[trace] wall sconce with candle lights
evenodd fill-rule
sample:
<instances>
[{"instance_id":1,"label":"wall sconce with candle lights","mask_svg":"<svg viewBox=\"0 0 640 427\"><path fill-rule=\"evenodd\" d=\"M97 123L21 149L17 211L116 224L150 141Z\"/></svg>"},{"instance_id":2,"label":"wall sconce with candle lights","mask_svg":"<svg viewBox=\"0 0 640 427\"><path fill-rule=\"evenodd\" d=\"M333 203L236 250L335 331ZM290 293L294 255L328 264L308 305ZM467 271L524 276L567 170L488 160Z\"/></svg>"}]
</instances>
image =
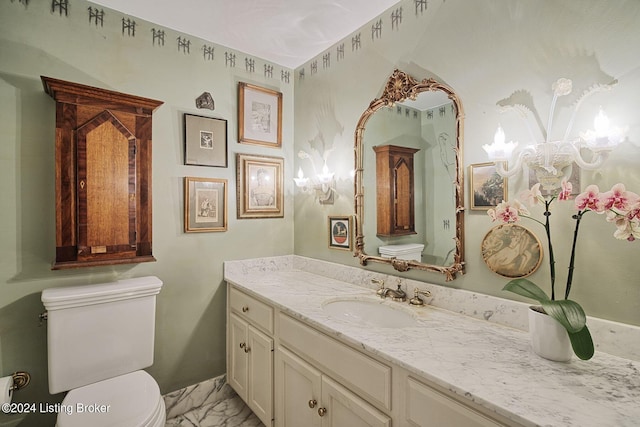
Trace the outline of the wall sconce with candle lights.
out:
<instances>
[{"instance_id":1,"label":"wall sconce with candle lights","mask_svg":"<svg viewBox=\"0 0 640 427\"><path fill-rule=\"evenodd\" d=\"M576 114L581 104L588 95L595 92L608 89L617 82L606 85L596 84L583 93L575 104L573 113L562 140L552 142L550 138L555 106L558 98L572 92L572 81L561 77L552 87L554 91L544 142L531 144L526 146L516 153L515 162L512 158L518 143L512 141L506 142L506 137L502 127L498 126L493 143L483 145L483 149L487 152L489 159L496 162L496 170L502 177L511 177L521 172L524 164L534 172L543 189L550 191L559 188L563 179L567 179L571 174L571 168L574 163L586 170L598 169L608 157L610 152L625 138L625 129L612 127L608 118L601 108L594 122L594 129L580 133L579 138L569 139L570 134ZM583 157L583 152L591 152L588 158ZM506 166L507 160L511 166L507 171Z\"/></svg>"},{"instance_id":2,"label":"wall sconce with candle lights","mask_svg":"<svg viewBox=\"0 0 640 427\"><path fill-rule=\"evenodd\" d=\"M334 173L329 170L325 158L322 171L318 173L310 155L301 149L297 155L301 158L305 158L310 160L315 176L311 178L305 177L301 166L299 167L297 176L294 180L296 186L306 193L315 195L320 204L333 204L334 202L335 182Z\"/></svg>"}]
</instances>

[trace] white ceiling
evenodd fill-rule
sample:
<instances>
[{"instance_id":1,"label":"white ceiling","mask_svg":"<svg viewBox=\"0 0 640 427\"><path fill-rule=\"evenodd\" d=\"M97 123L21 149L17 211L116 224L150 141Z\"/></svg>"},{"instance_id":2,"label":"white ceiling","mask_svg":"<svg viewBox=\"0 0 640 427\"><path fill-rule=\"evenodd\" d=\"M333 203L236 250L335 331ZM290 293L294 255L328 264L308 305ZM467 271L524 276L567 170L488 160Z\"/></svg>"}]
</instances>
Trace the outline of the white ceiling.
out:
<instances>
[{"instance_id":1,"label":"white ceiling","mask_svg":"<svg viewBox=\"0 0 640 427\"><path fill-rule=\"evenodd\" d=\"M120 12L131 17L142 19L173 30L190 35L293 69L305 63L372 20L401 0L172 0L90 0L94 3Z\"/></svg>"}]
</instances>

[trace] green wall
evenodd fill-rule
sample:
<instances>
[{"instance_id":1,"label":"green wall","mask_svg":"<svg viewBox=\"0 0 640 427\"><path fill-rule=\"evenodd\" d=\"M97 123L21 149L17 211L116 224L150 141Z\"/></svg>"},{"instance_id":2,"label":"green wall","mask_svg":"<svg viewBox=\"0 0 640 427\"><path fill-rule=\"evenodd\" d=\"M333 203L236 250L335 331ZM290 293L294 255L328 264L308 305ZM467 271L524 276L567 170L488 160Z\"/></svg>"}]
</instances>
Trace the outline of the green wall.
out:
<instances>
[{"instance_id":1,"label":"green wall","mask_svg":"<svg viewBox=\"0 0 640 427\"><path fill-rule=\"evenodd\" d=\"M48 396L46 373L46 327L38 327L38 316L43 310L39 292L50 287L94 283L153 274L165 281L158 301L155 363L149 370L165 393L221 374L225 371L223 260L294 253L349 265L359 265L349 252L328 249L327 216L353 213L353 139L356 122L373 98L380 96L387 77L398 67L419 79L434 76L455 89L462 101L465 112L464 166L487 161L481 145L491 141L499 122L512 140L528 141L525 122L515 113L500 114L497 103L518 90L529 91L543 123L549 111L552 83L559 77L573 78L575 95L593 82L620 81L612 90L589 97L576 118L575 130L589 128L600 104L615 123L629 125L628 139L600 171L582 171L582 184L596 183L604 189L620 181L640 193L640 117L637 113L640 101L640 6L637 1L467 0L429 1L427 11L416 11L413 0L402 0L403 19L397 28L391 26L391 10L381 16L383 27L380 38L372 37L371 22L344 39L343 57L332 46L326 66L321 55L294 71L274 65L273 77L264 77L264 61L255 57L255 72L245 69L245 54L216 45L214 60L203 59L203 41L166 29L165 45L153 44L150 32L154 25L137 19L136 37L121 34L122 14L107 10L102 26L89 23L86 0L70 1L69 17L52 12L46 2L0 2L0 191L3 201L0 211L0 376L22 369L32 373L33 383L17 395L15 400L52 402L61 397ZM51 272L55 243L54 218L54 102L43 91L39 76L43 75L165 101L154 114L153 171L153 236L155 263ZM584 220L572 296L592 315L640 326L640 289L638 285L640 244L613 240L613 226L594 214ZM285 157L285 217L281 219L236 220L235 152ZM242 80L284 92L283 149L237 144L237 83ZM229 179L228 232L183 234L183 180L185 176L214 177ZM206 115L229 120L229 168L183 166L182 113ZM490 272L479 257L480 241L493 225L483 212L467 212L465 225L467 274L448 284L436 273L409 271L405 276L453 287L510 298L500 290L507 280ZM322 168L323 154L338 179L335 204L323 205L294 187L292 177L300 165L311 176L311 164L297 156L300 149L313 154L316 168ZM554 214L559 281L563 281L568 258L571 210L559 204ZM572 96L559 103L552 135L559 139L570 118ZM206 90L214 96L216 111L196 110L194 99ZM522 179L509 180L509 193L513 197L528 186ZM543 285L549 274L546 262L531 278ZM190 54L178 51L176 38L191 38ZM53 425L52 420L29 416L22 425ZM370 264L367 269L394 274L386 265ZM225 62L225 53L236 53L235 68ZM360 34L361 47L354 50L351 37ZM531 222L527 226L542 238L542 231ZM289 83L281 80L282 71L291 73ZM470 193L465 187L465 205Z\"/></svg>"},{"instance_id":2,"label":"green wall","mask_svg":"<svg viewBox=\"0 0 640 427\"><path fill-rule=\"evenodd\" d=\"M165 45L153 44L151 30L155 25L137 19L136 37L121 34L121 14L106 9L103 26L89 23L87 9L91 4L84 1L70 1L69 16L50 12L50 2L0 2L0 191L3 200L0 212L0 376L24 369L32 374L32 384L16 395L16 401L54 401L62 396L50 397L47 390L46 327L38 326L38 315L44 311L39 292L50 287L95 283L154 274L165 282L158 299L155 361L149 372L157 379L163 394L225 373L225 287L223 281L224 260L293 253L293 214L291 165L293 156L293 78L289 83L281 81L281 72L294 72L275 65L272 78L264 75L265 61L255 57L255 73L245 70L245 54L215 45L214 60L205 60L201 48L204 42L191 37L190 54L178 50L176 38L188 36L165 29ZM158 262L124 266L58 271L50 270L55 253L54 154L55 102L42 90L41 75L165 101L153 116L153 252ZM285 196L284 219L236 219L235 156L236 152L285 157ZM283 92L283 148L277 149L237 143L237 85L240 80ZM228 182L228 231L217 233L183 233L183 180L184 176L227 178ZM185 166L183 159L183 113L228 119L228 168ZM215 111L197 109L194 100L206 90L215 99ZM22 425L54 425L51 419L29 416ZM236 67L226 66L225 53L236 54Z\"/></svg>"},{"instance_id":3,"label":"green wall","mask_svg":"<svg viewBox=\"0 0 640 427\"><path fill-rule=\"evenodd\" d=\"M468 165L489 161L481 145L491 143L498 123L504 128L508 138L526 144L530 141L527 123L532 127L537 139L542 140L533 114L526 121L515 112L500 113L497 103L518 91L527 91L533 100L540 122L546 124L552 96L551 85L560 77L573 79L573 93L558 102L551 137L559 140L563 135L572 112L571 104L589 85L618 79L618 84L609 91L594 94L587 98L576 116L573 137L581 130L592 129L598 106L602 106L614 124L628 126L628 137L599 171L581 171L582 189L593 182L605 190L622 181L628 189L640 193L640 74L640 5L637 1L553 0L460 0L430 1L425 12L416 11L413 0L399 2L403 14L401 24L392 27L391 15L395 8L382 15L382 38L374 37L371 31L376 19L296 70L304 73L304 79L296 79L295 98L295 150L308 150L320 134L329 153L328 164L339 178L338 187L339 196L333 206L321 206L308 195L296 193L294 225L296 254L357 266L359 262L348 253L327 249L325 234L326 216L353 213L353 180L349 173L354 167L353 142L356 123L373 99L381 96L387 79L396 67L419 79L434 77L452 87L461 99L465 115L464 129L465 205L469 207ZM599 215L589 214L582 221L571 298L581 303L589 315L640 326L639 242L618 241L611 236L616 229ZM466 274L449 283L436 273L412 271L399 274L428 282L509 298L517 298L500 290L508 280L491 272L480 258L481 240L493 225L484 211L466 211L465 219ZM552 218L558 287L564 291L573 226L570 203L556 204ZM545 254L542 266L529 278L548 290L549 276L548 259ZM509 195L513 199L529 186L527 180L519 177L508 180ZM532 221L522 222L544 242L544 229ZM365 269L393 273L391 266L369 263ZM295 168L302 166L308 176L308 161L295 158ZM365 237L365 246L376 247L375 236ZM376 195L368 187L365 191L365 202ZM360 49L354 49L353 39L360 35ZM331 59L330 67L324 67L325 54ZM533 210L538 219L543 218L540 210ZM343 43L344 55L337 53ZM318 71L311 72L314 61Z\"/></svg>"}]
</instances>

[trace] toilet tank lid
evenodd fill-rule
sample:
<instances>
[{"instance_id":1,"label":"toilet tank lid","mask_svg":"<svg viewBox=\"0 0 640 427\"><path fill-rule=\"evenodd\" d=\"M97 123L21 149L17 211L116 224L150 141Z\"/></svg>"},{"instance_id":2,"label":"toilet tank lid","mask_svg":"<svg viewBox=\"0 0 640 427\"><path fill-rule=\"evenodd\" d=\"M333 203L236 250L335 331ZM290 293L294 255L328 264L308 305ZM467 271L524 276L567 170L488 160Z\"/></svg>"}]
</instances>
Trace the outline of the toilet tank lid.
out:
<instances>
[{"instance_id":1,"label":"toilet tank lid","mask_svg":"<svg viewBox=\"0 0 640 427\"><path fill-rule=\"evenodd\" d=\"M148 296L152 296L158 294L163 283L160 279L154 276L146 276L137 278L119 280L114 282L97 284L46 289L42 291L41 298L44 305L47 310L57 310L80 306L104 303L133 298Z\"/></svg>"}]
</instances>

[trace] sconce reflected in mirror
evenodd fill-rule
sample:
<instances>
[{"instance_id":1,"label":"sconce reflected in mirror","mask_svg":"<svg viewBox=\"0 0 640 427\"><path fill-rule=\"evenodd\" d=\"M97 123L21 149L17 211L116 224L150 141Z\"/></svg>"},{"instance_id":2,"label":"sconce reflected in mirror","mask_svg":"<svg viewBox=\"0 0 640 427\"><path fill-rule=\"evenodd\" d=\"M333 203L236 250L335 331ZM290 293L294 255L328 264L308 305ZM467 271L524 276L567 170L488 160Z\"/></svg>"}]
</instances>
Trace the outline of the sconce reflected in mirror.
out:
<instances>
[{"instance_id":1,"label":"sconce reflected in mirror","mask_svg":"<svg viewBox=\"0 0 640 427\"><path fill-rule=\"evenodd\" d=\"M321 173L316 172L315 164L311 162L315 175L315 177L309 178L305 177L301 166L299 167L297 176L294 180L296 186L306 193L315 195L320 204L334 204L334 194L336 185L334 175L334 173L330 171L325 160ZM310 155L302 150L297 154L301 158L311 159Z\"/></svg>"},{"instance_id":2,"label":"sconce reflected in mirror","mask_svg":"<svg viewBox=\"0 0 640 427\"><path fill-rule=\"evenodd\" d=\"M550 141L554 109L558 98L572 92L572 80L561 78L552 86L554 94L549 115L545 138L543 142L528 145L518 152L515 160L511 159L518 143L513 141L505 142L506 137L502 127L498 126L493 143L483 145L489 159L496 162L496 170L502 177L511 177L521 172L524 164L534 172L543 189L551 191L560 187L562 181L571 175L571 169L573 162L585 170L591 170L599 168L608 157L610 152L625 138L625 129L612 127L608 118L601 107L594 121L594 130L590 130L580 133L579 137L570 140L569 136L577 112L585 97L597 91L609 89L616 82L606 85L595 85L581 95L576 103L567 129L562 140L558 141ZM582 149L590 152L590 157L584 158ZM505 167L507 160L512 165L508 171Z\"/></svg>"}]
</instances>

